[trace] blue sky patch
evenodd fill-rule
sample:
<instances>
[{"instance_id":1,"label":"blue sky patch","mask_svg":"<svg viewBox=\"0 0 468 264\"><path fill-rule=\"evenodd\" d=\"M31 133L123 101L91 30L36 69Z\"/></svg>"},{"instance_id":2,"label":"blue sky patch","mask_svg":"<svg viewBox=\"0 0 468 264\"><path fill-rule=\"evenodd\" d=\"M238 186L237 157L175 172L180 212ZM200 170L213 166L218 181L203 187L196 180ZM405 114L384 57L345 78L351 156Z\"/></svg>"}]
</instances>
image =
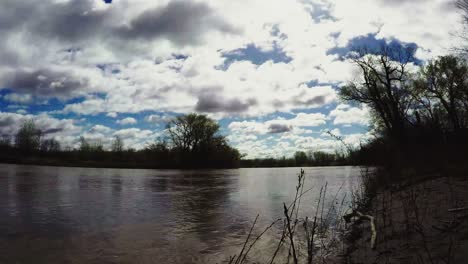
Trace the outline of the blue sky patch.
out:
<instances>
[{"instance_id":1,"label":"blue sky patch","mask_svg":"<svg viewBox=\"0 0 468 264\"><path fill-rule=\"evenodd\" d=\"M248 44L247 47L222 54L225 59L224 66L221 68L226 69L230 66L229 65L236 61L249 61L257 65L260 65L270 60L276 63L285 62L283 63L288 63L293 59L286 55L284 51L275 44L272 51L263 51L252 44Z\"/></svg>"},{"instance_id":2,"label":"blue sky patch","mask_svg":"<svg viewBox=\"0 0 468 264\"><path fill-rule=\"evenodd\" d=\"M415 53L419 47L416 43L411 43L403 42L395 38L389 39L380 39L376 37L378 33L369 33L368 35L355 37L348 41L347 45L344 47L336 47L331 49L327 51L327 55L337 55L341 59L345 59L349 54L349 53L354 51L358 52L362 52L366 54L371 54L378 55L382 54L383 50L389 50L389 56L392 60L399 61L403 58L409 58L409 62L413 62L417 65L421 65L423 61L415 57Z\"/></svg>"}]
</instances>

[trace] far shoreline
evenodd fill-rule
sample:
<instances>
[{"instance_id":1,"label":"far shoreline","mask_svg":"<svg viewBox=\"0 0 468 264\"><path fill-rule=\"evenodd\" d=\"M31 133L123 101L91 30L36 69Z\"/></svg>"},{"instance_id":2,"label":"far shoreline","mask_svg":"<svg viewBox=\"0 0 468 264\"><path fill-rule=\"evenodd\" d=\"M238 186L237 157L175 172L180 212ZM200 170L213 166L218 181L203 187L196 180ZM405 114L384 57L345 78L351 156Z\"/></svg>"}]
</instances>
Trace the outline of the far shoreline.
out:
<instances>
[{"instance_id":1,"label":"far shoreline","mask_svg":"<svg viewBox=\"0 0 468 264\"><path fill-rule=\"evenodd\" d=\"M299 169L304 168L321 168L344 167L356 167L367 166L365 165L341 165L333 164L329 165L311 166L310 165L304 166L290 166L258 167L245 167L245 166L225 168L212 168L204 167L193 168L187 167L185 168L167 167L137 166L137 164L133 165L125 164L121 164L121 166L106 166L109 164L101 163L88 163L86 162L78 164L74 163L63 163L43 161L37 162L22 161L18 162L0 161L0 165L9 165L30 166L53 167L73 168L106 169L130 169L153 170L172 170L191 171L216 170L225 170L246 169L250 169L287 168L295 168Z\"/></svg>"}]
</instances>

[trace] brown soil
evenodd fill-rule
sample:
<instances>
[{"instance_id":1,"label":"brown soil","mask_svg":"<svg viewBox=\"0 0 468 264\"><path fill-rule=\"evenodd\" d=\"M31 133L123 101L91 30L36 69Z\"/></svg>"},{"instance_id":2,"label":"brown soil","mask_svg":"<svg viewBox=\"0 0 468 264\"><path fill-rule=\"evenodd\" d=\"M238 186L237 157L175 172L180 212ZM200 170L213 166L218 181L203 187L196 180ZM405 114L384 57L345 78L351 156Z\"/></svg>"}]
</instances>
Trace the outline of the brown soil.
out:
<instances>
[{"instance_id":1,"label":"brown soil","mask_svg":"<svg viewBox=\"0 0 468 264\"><path fill-rule=\"evenodd\" d=\"M350 233L350 243L345 263L468 263L468 179L444 177L438 178L404 186L400 186L378 193L372 204L368 214L374 216L377 232L376 246L373 251L370 247L370 227L367 221L355 224L353 229Z\"/></svg>"}]
</instances>

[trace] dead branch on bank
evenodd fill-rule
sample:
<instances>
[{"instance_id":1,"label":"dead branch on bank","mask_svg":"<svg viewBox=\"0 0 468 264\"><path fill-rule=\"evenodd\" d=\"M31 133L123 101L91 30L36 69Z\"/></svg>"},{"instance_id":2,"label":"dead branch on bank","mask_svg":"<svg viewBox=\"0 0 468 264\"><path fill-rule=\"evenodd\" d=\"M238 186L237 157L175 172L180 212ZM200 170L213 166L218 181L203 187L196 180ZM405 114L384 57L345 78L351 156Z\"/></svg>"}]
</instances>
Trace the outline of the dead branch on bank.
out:
<instances>
[{"instance_id":1,"label":"dead branch on bank","mask_svg":"<svg viewBox=\"0 0 468 264\"><path fill-rule=\"evenodd\" d=\"M358 211L353 211L353 212L342 217L345 219L346 223L351 223L352 219L355 217L356 217L360 220L367 220L370 222L371 234L371 248L374 249L375 249L375 245L377 233L375 225L374 217L369 215L365 215L361 213Z\"/></svg>"}]
</instances>

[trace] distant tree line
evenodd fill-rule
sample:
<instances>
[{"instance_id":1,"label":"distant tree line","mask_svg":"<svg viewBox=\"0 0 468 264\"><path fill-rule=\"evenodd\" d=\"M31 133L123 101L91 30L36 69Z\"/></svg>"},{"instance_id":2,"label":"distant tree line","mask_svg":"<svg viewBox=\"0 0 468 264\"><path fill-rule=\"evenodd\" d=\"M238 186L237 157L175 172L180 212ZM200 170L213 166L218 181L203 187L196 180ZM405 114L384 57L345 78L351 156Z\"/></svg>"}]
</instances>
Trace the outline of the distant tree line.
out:
<instances>
[{"instance_id":1,"label":"distant tree line","mask_svg":"<svg viewBox=\"0 0 468 264\"><path fill-rule=\"evenodd\" d=\"M337 152L332 153L321 151L296 151L293 156L288 158L284 156L281 158L268 158L246 159L241 160L241 166L244 167L302 167L325 166L335 166L354 165L358 165L359 161L354 159L354 152L351 156L349 153L336 151Z\"/></svg>"},{"instance_id":2,"label":"distant tree line","mask_svg":"<svg viewBox=\"0 0 468 264\"><path fill-rule=\"evenodd\" d=\"M130 147L126 147L121 137L115 135L107 150L101 140L89 140L82 136L78 139L78 146L74 148L68 147L62 147L60 142L53 138L46 138L41 130L36 127L35 123L31 120L25 121L13 138L4 135L0 139L0 162L27 163L57 165L88 166L101 167L130 167L153 168L219 168L248 167L277 167L353 165L358 163L347 153L340 152L330 153L319 151L297 151L292 157L253 159L243 159L239 151L228 144L226 138L219 134L219 125L213 120L204 115L190 114L177 117L169 121L166 127L167 135L165 139L156 141L139 150Z\"/></svg>"},{"instance_id":3,"label":"distant tree line","mask_svg":"<svg viewBox=\"0 0 468 264\"><path fill-rule=\"evenodd\" d=\"M57 165L68 165L106 167L131 167L154 168L225 168L238 167L241 157L239 151L228 144L226 138L219 133L219 125L213 120L204 115L194 114L187 114L175 118L167 124L168 139L158 141L148 145L142 150L136 150L132 148L125 148L123 140L119 136L115 136L109 149L107 151L101 141L92 141L80 136L78 148L62 148L60 142L52 138L45 138L43 132L37 128L32 119L23 123L13 139L5 134L0 140L0 162L31 163Z\"/></svg>"}]
</instances>

